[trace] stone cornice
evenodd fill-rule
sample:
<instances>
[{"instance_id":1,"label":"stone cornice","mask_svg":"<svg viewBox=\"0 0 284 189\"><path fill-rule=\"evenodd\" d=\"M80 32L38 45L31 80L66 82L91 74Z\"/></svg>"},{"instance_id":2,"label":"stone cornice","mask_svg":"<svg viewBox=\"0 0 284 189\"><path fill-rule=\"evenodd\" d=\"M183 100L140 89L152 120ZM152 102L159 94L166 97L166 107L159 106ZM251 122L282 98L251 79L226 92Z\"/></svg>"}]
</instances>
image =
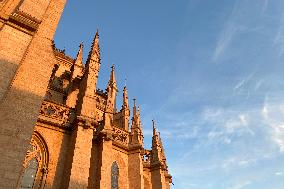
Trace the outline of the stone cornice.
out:
<instances>
[{"instance_id":1,"label":"stone cornice","mask_svg":"<svg viewBox=\"0 0 284 189\"><path fill-rule=\"evenodd\" d=\"M30 35L34 35L34 34L38 28L41 21L30 15L22 11L18 10L15 11L15 12L10 15L8 19L2 18L1 17L1 22L2 22L13 27L22 31Z\"/></svg>"}]
</instances>

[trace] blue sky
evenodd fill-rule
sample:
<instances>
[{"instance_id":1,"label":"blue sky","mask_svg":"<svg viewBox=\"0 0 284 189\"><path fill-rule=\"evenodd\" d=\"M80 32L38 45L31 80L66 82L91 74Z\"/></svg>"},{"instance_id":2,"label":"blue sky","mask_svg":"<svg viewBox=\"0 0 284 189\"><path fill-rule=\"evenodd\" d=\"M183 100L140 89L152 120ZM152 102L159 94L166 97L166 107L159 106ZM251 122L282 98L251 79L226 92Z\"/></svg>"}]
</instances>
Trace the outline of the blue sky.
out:
<instances>
[{"instance_id":1,"label":"blue sky","mask_svg":"<svg viewBox=\"0 0 284 189\"><path fill-rule=\"evenodd\" d=\"M175 1L165 0L145 1L121 0L89 0L81 1L69 0L57 31L55 42L59 48L66 48L67 53L75 57L80 41L84 42L86 56L97 28L99 27L102 62L99 83L99 88L105 88L109 75L111 65L116 64L116 74L120 90L117 98L120 98L125 79L129 90L130 99L136 97L141 107L146 146L150 148L151 136L151 120L154 118L163 139L170 171L173 176L174 189L284 189L284 42L284 1L280 0L181 0Z\"/></svg>"}]
</instances>

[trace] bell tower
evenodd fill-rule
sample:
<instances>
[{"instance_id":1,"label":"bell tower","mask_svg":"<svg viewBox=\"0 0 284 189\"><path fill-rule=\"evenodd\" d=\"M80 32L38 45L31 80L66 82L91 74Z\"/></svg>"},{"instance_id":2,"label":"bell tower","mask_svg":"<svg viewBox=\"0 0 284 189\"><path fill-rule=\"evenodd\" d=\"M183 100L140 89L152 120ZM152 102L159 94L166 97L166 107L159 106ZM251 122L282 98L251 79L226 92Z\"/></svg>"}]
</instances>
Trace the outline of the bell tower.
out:
<instances>
[{"instance_id":1,"label":"bell tower","mask_svg":"<svg viewBox=\"0 0 284 189\"><path fill-rule=\"evenodd\" d=\"M32 135L39 111L41 105L47 88L49 79L56 61L52 47L52 42L55 32L66 2L66 0L2 0L0 3L0 100L0 129L1 147L0 174L0 188L15 188L21 173L23 160ZM7 175L14 175L13 177Z\"/></svg>"}]
</instances>

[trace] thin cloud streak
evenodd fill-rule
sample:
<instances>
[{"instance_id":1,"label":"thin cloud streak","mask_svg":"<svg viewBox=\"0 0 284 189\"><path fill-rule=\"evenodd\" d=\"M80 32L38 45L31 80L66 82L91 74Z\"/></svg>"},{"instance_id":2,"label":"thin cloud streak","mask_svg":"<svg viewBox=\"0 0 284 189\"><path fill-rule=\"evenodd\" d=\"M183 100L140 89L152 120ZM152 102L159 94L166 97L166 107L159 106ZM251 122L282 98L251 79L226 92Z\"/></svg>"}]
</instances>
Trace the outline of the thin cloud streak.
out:
<instances>
[{"instance_id":1,"label":"thin cloud streak","mask_svg":"<svg viewBox=\"0 0 284 189\"><path fill-rule=\"evenodd\" d=\"M215 49L213 57L213 61L216 62L225 52L225 51L228 47L232 41L233 38L238 30L238 26L237 26L233 23L228 23L224 30L222 32L221 36L218 40L217 45Z\"/></svg>"},{"instance_id":2,"label":"thin cloud streak","mask_svg":"<svg viewBox=\"0 0 284 189\"><path fill-rule=\"evenodd\" d=\"M284 53L284 13L283 13L279 22L279 24L277 32L273 41L273 46L277 48L278 52L278 56L282 56Z\"/></svg>"},{"instance_id":3,"label":"thin cloud streak","mask_svg":"<svg viewBox=\"0 0 284 189\"><path fill-rule=\"evenodd\" d=\"M241 13L241 9L240 4L241 6L241 1L236 1L236 3L235 3L232 11L231 14L226 22L224 27L220 34L219 38L218 38L214 53L212 58L213 62L214 62L218 61L219 58L221 58L229 47L237 33L243 29L239 23L236 23L236 19L238 18Z\"/></svg>"},{"instance_id":4,"label":"thin cloud streak","mask_svg":"<svg viewBox=\"0 0 284 189\"><path fill-rule=\"evenodd\" d=\"M251 181L244 181L246 182L239 183L233 186L228 188L229 189L241 189L251 184Z\"/></svg>"}]
</instances>

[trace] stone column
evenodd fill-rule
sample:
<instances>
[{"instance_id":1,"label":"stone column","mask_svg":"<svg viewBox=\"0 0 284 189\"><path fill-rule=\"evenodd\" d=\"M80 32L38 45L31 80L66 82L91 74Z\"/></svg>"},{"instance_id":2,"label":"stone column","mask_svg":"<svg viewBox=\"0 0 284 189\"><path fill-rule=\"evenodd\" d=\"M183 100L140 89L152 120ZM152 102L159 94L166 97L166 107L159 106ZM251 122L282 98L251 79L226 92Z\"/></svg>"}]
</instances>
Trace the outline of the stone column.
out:
<instances>
[{"instance_id":1,"label":"stone column","mask_svg":"<svg viewBox=\"0 0 284 189\"><path fill-rule=\"evenodd\" d=\"M86 189L88 186L88 181L90 169L91 152L92 146L92 142L94 131L92 124L83 121L79 121L77 129L73 131L75 139L74 152L72 163L70 178L69 185L68 189Z\"/></svg>"},{"instance_id":2,"label":"stone column","mask_svg":"<svg viewBox=\"0 0 284 189\"><path fill-rule=\"evenodd\" d=\"M129 188L142 189L144 189L143 170L143 164L140 149L138 149L130 152L128 160L129 184Z\"/></svg>"},{"instance_id":3,"label":"stone column","mask_svg":"<svg viewBox=\"0 0 284 189\"><path fill-rule=\"evenodd\" d=\"M102 143L101 160L100 179L99 185L100 185L99 189L110 189L111 187L111 166L113 162L112 145L112 140L110 140L106 135L104 138L103 136Z\"/></svg>"},{"instance_id":4,"label":"stone column","mask_svg":"<svg viewBox=\"0 0 284 189\"><path fill-rule=\"evenodd\" d=\"M151 177L152 185L153 189L167 189L166 184L164 173L164 171L158 166L156 167L152 167L151 170Z\"/></svg>"}]
</instances>

